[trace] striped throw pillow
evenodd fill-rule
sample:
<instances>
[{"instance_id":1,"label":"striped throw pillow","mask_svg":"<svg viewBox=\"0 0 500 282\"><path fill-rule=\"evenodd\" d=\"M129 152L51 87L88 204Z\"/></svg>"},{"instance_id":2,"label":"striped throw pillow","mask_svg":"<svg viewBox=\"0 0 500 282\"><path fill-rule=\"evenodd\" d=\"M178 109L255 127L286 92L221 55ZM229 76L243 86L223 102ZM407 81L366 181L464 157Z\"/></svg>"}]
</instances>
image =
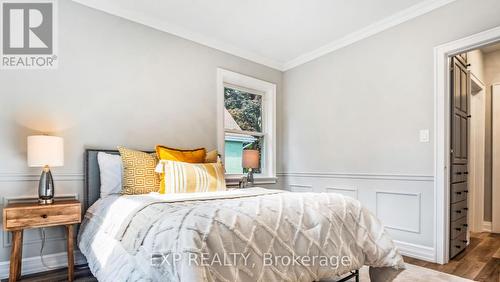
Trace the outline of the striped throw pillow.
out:
<instances>
[{"instance_id":1,"label":"striped throw pillow","mask_svg":"<svg viewBox=\"0 0 500 282\"><path fill-rule=\"evenodd\" d=\"M165 185L165 189L160 189L160 193L164 194L175 193L211 192L226 190L225 175L223 166L219 163L189 163L166 160L161 160L157 166L156 172L163 174Z\"/></svg>"}]
</instances>

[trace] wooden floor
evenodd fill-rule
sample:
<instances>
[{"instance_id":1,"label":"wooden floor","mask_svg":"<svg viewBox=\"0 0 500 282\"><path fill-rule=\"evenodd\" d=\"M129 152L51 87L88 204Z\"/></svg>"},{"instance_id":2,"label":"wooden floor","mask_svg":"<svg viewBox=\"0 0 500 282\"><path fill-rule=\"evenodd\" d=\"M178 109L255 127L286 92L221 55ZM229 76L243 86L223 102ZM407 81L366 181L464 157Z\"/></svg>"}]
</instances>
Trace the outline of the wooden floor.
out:
<instances>
[{"instance_id":1,"label":"wooden floor","mask_svg":"<svg viewBox=\"0 0 500 282\"><path fill-rule=\"evenodd\" d=\"M22 276L20 281L25 282L60 282L67 281L67 267L62 269L52 270L46 272L28 275ZM81 266L75 266L75 270L74 281L77 282L97 282L97 278L94 278L87 265ZM8 278L1 281L4 282L8 282Z\"/></svg>"},{"instance_id":2,"label":"wooden floor","mask_svg":"<svg viewBox=\"0 0 500 282\"><path fill-rule=\"evenodd\" d=\"M470 244L465 250L454 258L447 264L443 265L427 262L416 259L405 257L405 262L416 265L451 274L476 281L499 282L500 280L500 234L482 233L476 233L471 235Z\"/></svg>"},{"instance_id":3,"label":"wooden floor","mask_svg":"<svg viewBox=\"0 0 500 282\"><path fill-rule=\"evenodd\" d=\"M481 233L471 234L471 240L470 244L464 251L454 258L447 265L441 265L407 257L404 258L405 262L469 279L477 281L494 282L500 282L500 234ZM67 281L67 269L60 269L38 274L23 276L21 281L27 282L30 281L46 282ZM86 265L75 268L75 281L82 282L93 282L97 281L92 275Z\"/></svg>"}]
</instances>

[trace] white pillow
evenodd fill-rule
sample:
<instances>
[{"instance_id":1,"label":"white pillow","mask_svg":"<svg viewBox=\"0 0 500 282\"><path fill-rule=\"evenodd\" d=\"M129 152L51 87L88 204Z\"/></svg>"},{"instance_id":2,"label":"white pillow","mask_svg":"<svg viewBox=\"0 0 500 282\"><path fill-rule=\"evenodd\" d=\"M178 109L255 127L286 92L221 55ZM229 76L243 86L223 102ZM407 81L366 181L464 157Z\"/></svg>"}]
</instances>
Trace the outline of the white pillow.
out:
<instances>
[{"instance_id":1,"label":"white pillow","mask_svg":"<svg viewBox=\"0 0 500 282\"><path fill-rule=\"evenodd\" d=\"M112 194L120 194L122 190L122 160L120 155L116 155L108 154L103 152L99 152L97 156L100 172L100 179L101 183L100 196L102 198Z\"/></svg>"}]
</instances>

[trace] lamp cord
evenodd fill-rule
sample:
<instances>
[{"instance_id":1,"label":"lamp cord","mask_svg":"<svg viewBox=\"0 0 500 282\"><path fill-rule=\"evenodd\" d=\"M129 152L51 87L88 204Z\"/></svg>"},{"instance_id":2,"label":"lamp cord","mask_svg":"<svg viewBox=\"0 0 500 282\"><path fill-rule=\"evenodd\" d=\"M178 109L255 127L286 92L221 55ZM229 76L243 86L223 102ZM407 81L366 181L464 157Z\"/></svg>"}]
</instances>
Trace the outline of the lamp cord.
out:
<instances>
[{"instance_id":1,"label":"lamp cord","mask_svg":"<svg viewBox=\"0 0 500 282\"><path fill-rule=\"evenodd\" d=\"M47 265L44 261L43 255L43 251L45 244L46 237L45 234L45 230L44 228L40 228L41 232L42 242L41 241L40 255L41 261L43 266L48 269L55 269L55 267L51 267Z\"/></svg>"}]
</instances>

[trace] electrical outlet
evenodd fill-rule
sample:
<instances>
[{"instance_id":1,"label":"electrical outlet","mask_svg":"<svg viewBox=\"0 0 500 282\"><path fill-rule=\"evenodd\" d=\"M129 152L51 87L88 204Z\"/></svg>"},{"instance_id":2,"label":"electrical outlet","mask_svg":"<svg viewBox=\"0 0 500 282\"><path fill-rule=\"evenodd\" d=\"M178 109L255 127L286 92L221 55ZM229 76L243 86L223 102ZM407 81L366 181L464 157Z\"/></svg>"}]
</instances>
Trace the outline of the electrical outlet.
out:
<instances>
[{"instance_id":1,"label":"electrical outlet","mask_svg":"<svg viewBox=\"0 0 500 282\"><path fill-rule=\"evenodd\" d=\"M423 129L419 131L419 141L422 143L428 143L430 141L429 130L427 129Z\"/></svg>"}]
</instances>

